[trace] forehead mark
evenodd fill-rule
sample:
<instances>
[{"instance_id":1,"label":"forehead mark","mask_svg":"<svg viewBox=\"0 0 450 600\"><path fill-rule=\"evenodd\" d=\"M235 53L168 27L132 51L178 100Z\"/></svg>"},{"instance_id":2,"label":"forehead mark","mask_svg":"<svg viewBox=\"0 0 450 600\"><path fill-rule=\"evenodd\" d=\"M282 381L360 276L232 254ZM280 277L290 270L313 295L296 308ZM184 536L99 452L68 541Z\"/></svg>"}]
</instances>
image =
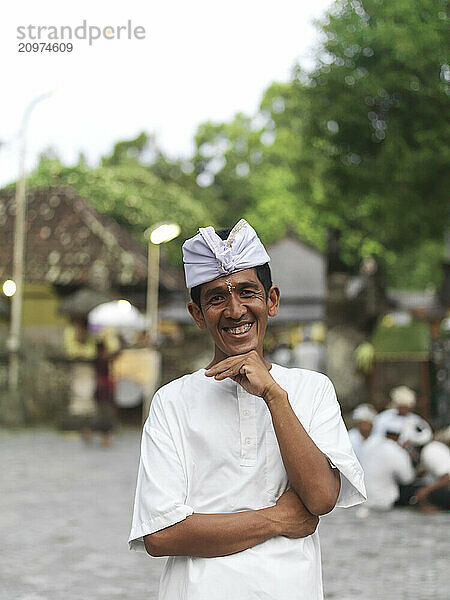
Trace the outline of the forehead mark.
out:
<instances>
[{"instance_id":1,"label":"forehead mark","mask_svg":"<svg viewBox=\"0 0 450 600\"><path fill-rule=\"evenodd\" d=\"M225 280L229 294L232 294L232 290L236 287L234 286L233 286L231 281L227 280Z\"/></svg>"}]
</instances>

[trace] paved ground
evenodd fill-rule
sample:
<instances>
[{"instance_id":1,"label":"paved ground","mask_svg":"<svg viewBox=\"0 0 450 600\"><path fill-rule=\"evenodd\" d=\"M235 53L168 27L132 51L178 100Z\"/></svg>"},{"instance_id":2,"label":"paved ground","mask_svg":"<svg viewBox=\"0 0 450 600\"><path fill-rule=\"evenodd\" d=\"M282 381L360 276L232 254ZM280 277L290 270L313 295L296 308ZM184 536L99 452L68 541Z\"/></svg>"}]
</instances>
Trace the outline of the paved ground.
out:
<instances>
[{"instance_id":1,"label":"paved ground","mask_svg":"<svg viewBox=\"0 0 450 600\"><path fill-rule=\"evenodd\" d=\"M139 448L138 432L126 431L118 435L111 449L106 450L95 444L85 446L77 436L63 436L53 432L35 430L16 433L0 432L0 529L1 533L0 600L111 600L118 599L155 600L162 560L128 551L126 541L128 535ZM448 552L448 515L438 514L423 516L408 510L399 510L383 515L373 513L361 520L353 510L338 510L323 519L320 527L323 551L324 584L327 600L448 600L449 579L445 569Z\"/></svg>"}]
</instances>

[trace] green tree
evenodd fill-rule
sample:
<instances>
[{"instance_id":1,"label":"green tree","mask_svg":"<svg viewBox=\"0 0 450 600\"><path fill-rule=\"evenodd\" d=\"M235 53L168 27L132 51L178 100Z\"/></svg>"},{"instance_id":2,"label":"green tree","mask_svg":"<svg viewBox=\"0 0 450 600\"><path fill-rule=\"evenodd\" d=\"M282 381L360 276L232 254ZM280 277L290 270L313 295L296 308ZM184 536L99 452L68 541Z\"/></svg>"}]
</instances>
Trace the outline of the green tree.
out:
<instances>
[{"instance_id":1,"label":"green tree","mask_svg":"<svg viewBox=\"0 0 450 600\"><path fill-rule=\"evenodd\" d=\"M210 208L216 222L222 226L231 226L243 217L249 220L257 229L265 243L274 242L288 233L294 234L320 248L325 249L326 230L304 190L300 188L294 169L303 150L301 138L297 135L298 121L285 115L285 105L297 101L296 91L291 84L275 83L265 93L260 108L252 118L238 113L230 123L205 123L200 125L195 137L195 151L191 162L193 169L189 176L193 194Z\"/></svg>"},{"instance_id":2,"label":"green tree","mask_svg":"<svg viewBox=\"0 0 450 600\"><path fill-rule=\"evenodd\" d=\"M193 175L198 186L204 190L203 197L207 198L217 222L225 226L230 225L243 215L246 209L253 204L254 199L250 185L250 169L261 160L261 142L262 128L260 123L252 122L252 119L242 114L237 114L231 123L217 123L207 122L200 125L195 136L195 151L192 161L194 168Z\"/></svg>"},{"instance_id":3,"label":"green tree","mask_svg":"<svg viewBox=\"0 0 450 600\"><path fill-rule=\"evenodd\" d=\"M273 242L289 234L295 234L324 252L326 249L326 224L322 219L321 212L312 200L313 190L317 189L317 180L305 174L307 170L309 175L308 159L309 151L302 134L302 126L305 115L305 103L293 84L274 83L266 91L261 102L259 114L266 124L263 134L266 143L262 146L260 163L250 172L251 179L250 184L253 201L246 211L246 216L256 227L266 242Z\"/></svg>"},{"instance_id":4,"label":"green tree","mask_svg":"<svg viewBox=\"0 0 450 600\"><path fill-rule=\"evenodd\" d=\"M317 57L317 66L309 75L297 69L293 85L297 92L298 105L306 108L299 132L309 150L309 156L299 156L297 170L299 181L316 182L311 199L328 225L338 228L341 233L343 259L352 266L360 256L373 255L386 264L388 274L394 275L397 258L418 257L423 247L436 259L442 245L443 233L448 220L448 152L449 124L447 119L449 82L446 3L440 0L338 0L321 23L324 40Z\"/></svg>"}]
</instances>

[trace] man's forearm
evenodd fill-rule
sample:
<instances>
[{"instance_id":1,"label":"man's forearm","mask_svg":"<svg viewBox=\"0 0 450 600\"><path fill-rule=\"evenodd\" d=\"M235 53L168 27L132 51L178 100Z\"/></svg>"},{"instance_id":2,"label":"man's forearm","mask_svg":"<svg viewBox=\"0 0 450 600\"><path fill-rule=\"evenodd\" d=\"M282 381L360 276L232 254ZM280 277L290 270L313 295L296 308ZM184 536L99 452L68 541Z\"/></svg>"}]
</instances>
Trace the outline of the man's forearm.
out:
<instances>
[{"instance_id":1,"label":"man's forearm","mask_svg":"<svg viewBox=\"0 0 450 600\"><path fill-rule=\"evenodd\" d=\"M445 474L432 483L419 489L422 490L422 494L424 497L429 495L432 492L438 489L448 486L450 483L450 478L449 474Z\"/></svg>"},{"instance_id":2,"label":"man's forearm","mask_svg":"<svg viewBox=\"0 0 450 600\"><path fill-rule=\"evenodd\" d=\"M335 506L340 490L340 476L338 470L332 468L327 458L314 443L296 416L289 402L287 392L277 385L268 392L265 400L270 411L280 450L290 483L307 508L314 514L319 515L328 513Z\"/></svg>"},{"instance_id":3,"label":"man's forearm","mask_svg":"<svg viewBox=\"0 0 450 600\"><path fill-rule=\"evenodd\" d=\"M146 549L152 556L187 556L214 557L232 554L254 546L263 542L278 534L276 522L270 518L270 509L220 514L203 514L195 513L179 523L161 530L144 538Z\"/></svg>"},{"instance_id":4,"label":"man's forearm","mask_svg":"<svg viewBox=\"0 0 450 600\"><path fill-rule=\"evenodd\" d=\"M195 513L178 523L144 537L144 541L147 552L153 556L195 556L208 558L229 555L242 551L264 542L273 537L281 535L293 538L301 538L313 534L318 524L318 519L308 511L292 489L283 493L275 506L263 509L221 514L207 514Z\"/></svg>"}]
</instances>

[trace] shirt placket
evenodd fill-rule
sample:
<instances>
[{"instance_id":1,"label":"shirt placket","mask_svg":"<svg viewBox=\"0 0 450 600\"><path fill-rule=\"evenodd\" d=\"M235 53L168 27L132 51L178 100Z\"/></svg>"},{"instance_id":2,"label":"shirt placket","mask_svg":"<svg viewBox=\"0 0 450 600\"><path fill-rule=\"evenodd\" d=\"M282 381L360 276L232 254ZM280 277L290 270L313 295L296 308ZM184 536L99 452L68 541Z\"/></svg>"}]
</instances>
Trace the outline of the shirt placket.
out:
<instances>
[{"instance_id":1,"label":"shirt placket","mask_svg":"<svg viewBox=\"0 0 450 600\"><path fill-rule=\"evenodd\" d=\"M257 439L256 416L256 397L246 392L239 384L237 388L239 415L241 449L240 456L240 466L252 466L256 465L257 459Z\"/></svg>"}]
</instances>

